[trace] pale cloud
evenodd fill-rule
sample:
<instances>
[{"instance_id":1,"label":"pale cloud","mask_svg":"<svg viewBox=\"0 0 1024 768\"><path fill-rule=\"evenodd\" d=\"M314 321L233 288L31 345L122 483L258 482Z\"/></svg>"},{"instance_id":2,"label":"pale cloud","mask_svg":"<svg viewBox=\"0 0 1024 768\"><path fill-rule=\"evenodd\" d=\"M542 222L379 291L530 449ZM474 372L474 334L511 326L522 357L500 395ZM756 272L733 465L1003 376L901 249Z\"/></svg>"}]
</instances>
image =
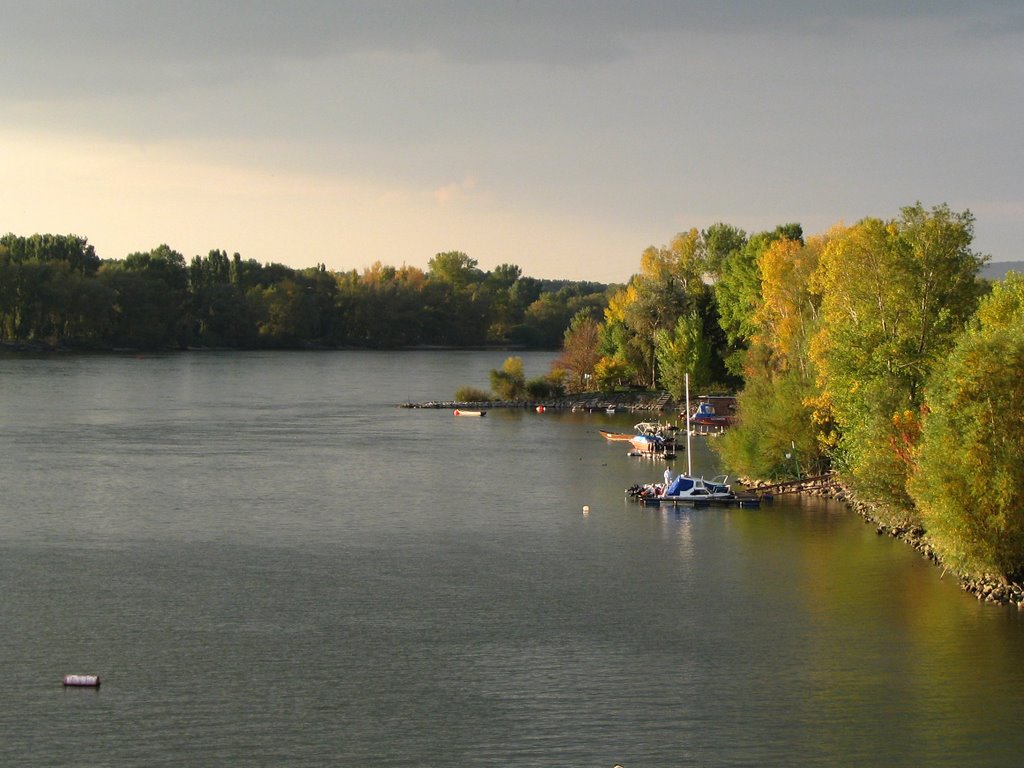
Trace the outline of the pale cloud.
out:
<instances>
[{"instance_id":1,"label":"pale cloud","mask_svg":"<svg viewBox=\"0 0 1024 768\"><path fill-rule=\"evenodd\" d=\"M475 177L471 175L467 175L462 181L449 183L436 188L433 193L435 199L439 205L444 206L455 201L476 189L477 185L477 181Z\"/></svg>"},{"instance_id":2,"label":"pale cloud","mask_svg":"<svg viewBox=\"0 0 1024 768\"><path fill-rule=\"evenodd\" d=\"M115 259L165 243L189 259L217 248L262 262L279 262L303 269L321 262L334 271L360 269L375 262L425 267L435 253L451 250L466 250L487 270L503 263L516 263L532 276L621 281L645 244L630 233L553 211L511 209L477 193L471 206L444 204L436 195L467 203L478 189L477 177L469 175L426 196L418 186L333 174L287 172L236 158L261 156L270 150L256 145L227 152L215 145L171 143L145 146L0 130L0 166L8 183L0 186L0 203L6 230L26 236L37 232L74 233L88 238L101 258ZM595 256L595 263L582 273L552 265L547 256L553 249L563 254L583 250Z\"/></svg>"}]
</instances>

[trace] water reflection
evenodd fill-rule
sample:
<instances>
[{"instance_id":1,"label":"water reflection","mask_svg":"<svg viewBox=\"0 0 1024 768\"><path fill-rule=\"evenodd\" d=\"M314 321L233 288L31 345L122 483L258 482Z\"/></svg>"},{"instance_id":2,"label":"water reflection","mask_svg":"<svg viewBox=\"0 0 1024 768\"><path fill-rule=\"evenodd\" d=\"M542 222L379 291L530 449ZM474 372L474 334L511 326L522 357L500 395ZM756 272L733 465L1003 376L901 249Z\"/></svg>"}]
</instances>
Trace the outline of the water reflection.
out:
<instances>
[{"instance_id":1,"label":"water reflection","mask_svg":"<svg viewBox=\"0 0 1024 768\"><path fill-rule=\"evenodd\" d=\"M977 603L907 546L884 537L836 504L783 497L760 509L643 508L624 499L624 487L659 479L664 466L637 462L596 433L616 416L496 411L479 420L454 419L449 412L397 410L394 403L483 383L505 355L491 356L280 355L171 357L150 361L59 360L60 378L40 365L5 367L0 578L9 686L0 763L33 764L44 751L48 764L373 765L767 765L1006 766L1019 760L1024 616ZM92 699L59 695L50 682L66 671L99 671L109 683ZM705 443L694 441L695 474L718 474ZM85 749L61 752L65 740Z\"/></svg>"}]
</instances>

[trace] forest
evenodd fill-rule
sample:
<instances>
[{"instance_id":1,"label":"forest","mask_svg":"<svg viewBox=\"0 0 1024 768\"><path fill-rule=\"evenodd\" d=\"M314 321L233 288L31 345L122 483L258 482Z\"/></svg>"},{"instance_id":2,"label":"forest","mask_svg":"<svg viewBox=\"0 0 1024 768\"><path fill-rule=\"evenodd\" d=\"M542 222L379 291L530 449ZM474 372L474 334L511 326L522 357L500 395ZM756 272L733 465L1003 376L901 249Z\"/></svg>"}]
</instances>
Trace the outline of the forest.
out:
<instances>
[{"instance_id":1,"label":"forest","mask_svg":"<svg viewBox=\"0 0 1024 768\"><path fill-rule=\"evenodd\" d=\"M7 342L76 349L295 348L363 348L386 349L421 346L559 348L568 319L584 309L599 314L607 303L608 286L596 283L536 279L522 275L519 266L505 264L485 273L463 252L439 253L430 260L428 270L375 264L361 271L330 272L322 265L305 269L262 263L216 249L187 263L182 254L165 245L117 259L100 259L86 238L75 235L38 234L26 237L8 234L0 238L0 338Z\"/></svg>"}]
</instances>

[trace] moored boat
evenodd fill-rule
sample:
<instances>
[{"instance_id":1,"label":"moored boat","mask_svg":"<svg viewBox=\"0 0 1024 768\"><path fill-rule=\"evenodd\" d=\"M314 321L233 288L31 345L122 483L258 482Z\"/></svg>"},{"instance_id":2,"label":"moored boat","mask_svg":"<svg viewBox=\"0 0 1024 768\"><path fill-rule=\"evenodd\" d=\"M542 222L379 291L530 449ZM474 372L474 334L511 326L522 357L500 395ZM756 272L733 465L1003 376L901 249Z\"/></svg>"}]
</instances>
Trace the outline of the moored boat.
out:
<instances>
[{"instance_id":1,"label":"moored boat","mask_svg":"<svg viewBox=\"0 0 1024 768\"><path fill-rule=\"evenodd\" d=\"M725 481L728 477L720 476L711 481L680 474L668 483L637 484L627 489L627 494L632 498L645 503L706 502L733 500L735 496L730 487Z\"/></svg>"},{"instance_id":2,"label":"moored boat","mask_svg":"<svg viewBox=\"0 0 1024 768\"><path fill-rule=\"evenodd\" d=\"M630 437L629 441L633 448L642 453L654 453L662 451L664 448L665 440L659 436L655 435L638 434Z\"/></svg>"},{"instance_id":3,"label":"moored boat","mask_svg":"<svg viewBox=\"0 0 1024 768\"><path fill-rule=\"evenodd\" d=\"M719 432L735 423L736 402L734 397L712 397L704 396L699 399L697 406L690 414L688 420L691 428L703 433L712 432Z\"/></svg>"},{"instance_id":4,"label":"moored boat","mask_svg":"<svg viewBox=\"0 0 1024 768\"><path fill-rule=\"evenodd\" d=\"M601 435L607 440L612 441L631 441L635 435L631 433L617 433L604 430L598 430Z\"/></svg>"}]
</instances>

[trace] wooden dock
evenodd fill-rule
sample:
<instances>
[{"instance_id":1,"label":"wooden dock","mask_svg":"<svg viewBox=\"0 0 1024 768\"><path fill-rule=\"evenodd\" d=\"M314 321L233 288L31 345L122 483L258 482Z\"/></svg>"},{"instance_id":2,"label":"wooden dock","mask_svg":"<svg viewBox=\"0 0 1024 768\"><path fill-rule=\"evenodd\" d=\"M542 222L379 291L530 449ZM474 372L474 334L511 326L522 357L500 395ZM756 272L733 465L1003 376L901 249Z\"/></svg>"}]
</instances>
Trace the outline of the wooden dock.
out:
<instances>
[{"instance_id":1,"label":"wooden dock","mask_svg":"<svg viewBox=\"0 0 1024 768\"><path fill-rule=\"evenodd\" d=\"M722 507L757 508L763 503L770 503L771 495L761 495L745 492L735 495L731 498L675 498L653 497L628 497L632 500L637 502L642 506L657 506L695 508Z\"/></svg>"}]
</instances>

